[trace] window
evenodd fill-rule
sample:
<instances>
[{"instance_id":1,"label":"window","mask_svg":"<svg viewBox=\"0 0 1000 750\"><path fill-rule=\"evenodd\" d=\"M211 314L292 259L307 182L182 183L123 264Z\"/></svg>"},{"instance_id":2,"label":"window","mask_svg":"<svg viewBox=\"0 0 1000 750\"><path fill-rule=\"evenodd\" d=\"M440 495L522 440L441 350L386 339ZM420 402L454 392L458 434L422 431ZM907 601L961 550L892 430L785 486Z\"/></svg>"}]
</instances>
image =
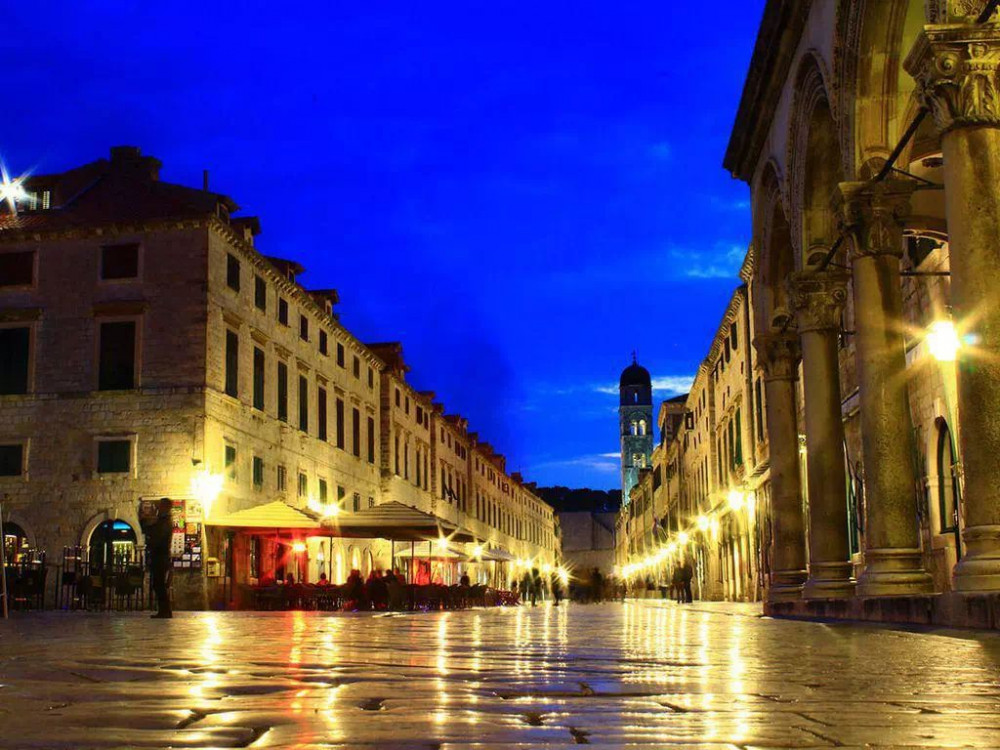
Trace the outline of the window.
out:
<instances>
[{"instance_id":1,"label":"window","mask_svg":"<svg viewBox=\"0 0 1000 750\"><path fill-rule=\"evenodd\" d=\"M326 479L320 478L318 481L318 486L319 500L325 503L327 499L328 495L328 484Z\"/></svg>"},{"instance_id":2,"label":"window","mask_svg":"<svg viewBox=\"0 0 1000 750\"><path fill-rule=\"evenodd\" d=\"M396 388L395 391L395 405L397 408L401 406L401 394L398 388Z\"/></svg>"},{"instance_id":3,"label":"window","mask_svg":"<svg viewBox=\"0 0 1000 750\"><path fill-rule=\"evenodd\" d=\"M739 408L735 411L734 440L734 462L736 466L742 466L743 462L742 447L741 412Z\"/></svg>"},{"instance_id":4,"label":"window","mask_svg":"<svg viewBox=\"0 0 1000 750\"><path fill-rule=\"evenodd\" d=\"M341 367L345 367L345 349L343 343L337 342L337 365Z\"/></svg>"},{"instance_id":5,"label":"window","mask_svg":"<svg viewBox=\"0 0 1000 750\"><path fill-rule=\"evenodd\" d=\"M736 351L738 347L738 331L737 327L735 323L732 323L730 329L730 339L732 350Z\"/></svg>"},{"instance_id":6,"label":"window","mask_svg":"<svg viewBox=\"0 0 1000 750\"><path fill-rule=\"evenodd\" d=\"M257 456L254 456L252 462L252 480L254 488L258 490L262 488L264 480L264 464L263 459Z\"/></svg>"},{"instance_id":7,"label":"window","mask_svg":"<svg viewBox=\"0 0 1000 750\"><path fill-rule=\"evenodd\" d=\"M361 453L360 420L360 411L356 408L352 408L352 447L353 455L360 457Z\"/></svg>"},{"instance_id":8,"label":"window","mask_svg":"<svg viewBox=\"0 0 1000 750\"><path fill-rule=\"evenodd\" d=\"M279 492L283 492L286 490L287 480L287 468L283 465L278 465L276 469L276 487Z\"/></svg>"},{"instance_id":9,"label":"window","mask_svg":"<svg viewBox=\"0 0 1000 750\"><path fill-rule=\"evenodd\" d=\"M731 350L730 341L727 337L724 343L724 352L725 362L728 363L731 358Z\"/></svg>"},{"instance_id":10,"label":"window","mask_svg":"<svg viewBox=\"0 0 1000 750\"><path fill-rule=\"evenodd\" d=\"M368 387L373 390L374 387L374 373L373 368L369 367L368 370Z\"/></svg>"},{"instance_id":11,"label":"window","mask_svg":"<svg viewBox=\"0 0 1000 750\"><path fill-rule=\"evenodd\" d=\"M408 396L405 399L405 406L404 411L406 415L409 415L410 411L410 400Z\"/></svg>"},{"instance_id":12,"label":"window","mask_svg":"<svg viewBox=\"0 0 1000 750\"><path fill-rule=\"evenodd\" d=\"M755 385L756 426L757 441L761 444L765 439L765 433L764 416L762 400L762 383L761 378L757 377Z\"/></svg>"},{"instance_id":13,"label":"window","mask_svg":"<svg viewBox=\"0 0 1000 750\"><path fill-rule=\"evenodd\" d=\"M105 322L99 325L99 367L98 390L123 390L135 388L136 323L132 321Z\"/></svg>"},{"instance_id":14,"label":"window","mask_svg":"<svg viewBox=\"0 0 1000 750\"><path fill-rule=\"evenodd\" d=\"M128 474L131 470L131 441L127 439L102 440L97 442L97 472L103 474Z\"/></svg>"},{"instance_id":15,"label":"window","mask_svg":"<svg viewBox=\"0 0 1000 750\"><path fill-rule=\"evenodd\" d=\"M263 411L265 407L265 355L263 350L254 346L253 359L253 408Z\"/></svg>"},{"instance_id":16,"label":"window","mask_svg":"<svg viewBox=\"0 0 1000 750\"><path fill-rule=\"evenodd\" d=\"M352 498L353 502L353 508L354 512L358 512L361 508L361 497L360 493L354 493Z\"/></svg>"},{"instance_id":17,"label":"window","mask_svg":"<svg viewBox=\"0 0 1000 750\"><path fill-rule=\"evenodd\" d=\"M8 444L6 445L0 445L0 477L6 477L21 476L23 472L24 445L20 444Z\"/></svg>"},{"instance_id":18,"label":"window","mask_svg":"<svg viewBox=\"0 0 1000 750\"><path fill-rule=\"evenodd\" d=\"M375 506L375 501L373 496L369 496L368 499L368 508L374 508Z\"/></svg>"},{"instance_id":19,"label":"window","mask_svg":"<svg viewBox=\"0 0 1000 750\"><path fill-rule=\"evenodd\" d=\"M368 456L368 462L374 464L375 462L375 425L373 417L367 417L367 434Z\"/></svg>"},{"instance_id":20,"label":"window","mask_svg":"<svg viewBox=\"0 0 1000 750\"><path fill-rule=\"evenodd\" d=\"M234 291L240 291L240 261L232 254L227 254L227 285Z\"/></svg>"},{"instance_id":21,"label":"window","mask_svg":"<svg viewBox=\"0 0 1000 750\"><path fill-rule=\"evenodd\" d=\"M279 421L288 422L288 373L287 364L279 361L277 365L277 414Z\"/></svg>"},{"instance_id":22,"label":"window","mask_svg":"<svg viewBox=\"0 0 1000 750\"><path fill-rule=\"evenodd\" d=\"M400 473L399 435L397 433L394 437L394 472L397 477Z\"/></svg>"},{"instance_id":23,"label":"window","mask_svg":"<svg viewBox=\"0 0 1000 750\"><path fill-rule=\"evenodd\" d=\"M308 483L307 474L303 472L298 473L298 486L297 491L299 497L306 497L308 492Z\"/></svg>"},{"instance_id":24,"label":"window","mask_svg":"<svg viewBox=\"0 0 1000 750\"><path fill-rule=\"evenodd\" d=\"M345 411L344 402L341 398L337 398L335 406L336 412L336 448L345 449Z\"/></svg>"},{"instance_id":25,"label":"window","mask_svg":"<svg viewBox=\"0 0 1000 750\"><path fill-rule=\"evenodd\" d=\"M418 424L423 424L423 410L421 406L416 406L416 417Z\"/></svg>"},{"instance_id":26,"label":"window","mask_svg":"<svg viewBox=\"0 0 1000 750\"><path fill-rule=\"evenodd\" d=\"M0 287L31 286L34 284L35 251L19 251L13 252L0 253Z\"/></svg>"},{"instance_id":27,"label":"window","mask_svg":"<svg viewBox=\"0 0 1000 750\"><path fill-rule=\"evenodd\" d=\"M224 474L227 479L232 482L237 482L237 451L234 445L227 443L224 448Z\"/></svg>"},{"instance_id":28,"label":"window","mask_svg":"<svg viewBox=\"0 0 1000 750\"><path fill-rule=\"evenodd\" d=\"M949 428L945 420L938 418L937 422L938 430L937 452L939 525L940 533L946 533L955 532L957 526L960 489L956 468L956 460L953 439Z\"/></svg>"},{"instance_id":29,"label":"window","mask_svg":"<svg viewBox=\"0 0 1000 750\"><path fill-rule=\"evenodd\" d=\"M323 356L328 355L328 335L326 331L320 329L319 334L319 344L318 342L319 351Z\"/></svg>"},{"instance_id":30,"label":"window","mask_svg":"<svg viewBox=\"0 0 1000 750\"><path fill-rule=\"evenodd\" d=\"M309 341L309 322L308 318L304 315L300 314L300 318L299 335L301 340L305 341Z\"/></svg>"},{"instance_id":31,"label":"window","mask_svg":"<svg viewBox=\"0 0 1000 750\"><path fill-rule=\"evenodd\" d=\"M134 279L138 277L138 267L139 245L135 243L103 246L101 252L100 279L105 280L111 280Z\"/></svg>"},{"instance_id":32,"label":"window","mask_svg":"<svg viewBox=\"0 0 1000 750\"><path fill-rule=\"evenodd\" d=\"M0 395L19 394L24 394L28 393L30 343L31 339L29 326L20 327L0 328Z\"/></svg>"},{"instance_id":33,"label":"window","mask_svg":"<svg viewBox=\"0 0 1000 750\"><path fill-rule=\"evenodd\" d=\"M415 483L417 487L421 487L421 451L419 447L417 447L415 457L416 462L415 463Z\"/></svg>"},{"instance_id":34,"label":"window","mask_svg":"<svg viewBox=\"0 0 1000 750\"><path fill-rule=\"evenodd\" d=\"M305 376L299 375L299 382L298 394L299 404L299 429L304 432L308 432L309 423L308 400L308 382Z\"/></svg>"},{"instance_id":35,"label":"window","mask_svg":"<svg viewBox=\"0 0 1000 750\"><path fill-rule=\"evenodd\" d=\"M320 440L326 441L328 436L327 401L327 393L326 389L318 386L317 397L318 430L317 435Z\"/></svg>"},{"instance_id":36,"label":"window","mask_svg":"<svg viewBox=\"0 0 1000 750\"><path fill-rule=\"evenodd\" d=\"M238 373L239 351L239 342L238 333L227 329L226 336L225 369L225 393L230 396L234 397L238 397Z\"/></svg>"},{"instance_id":37,"label":"window","mask_svg":"<svg viewBox=\"0 0 1000 750\"><path fill-rule=\"evenodd\" d=\"M352 366L353 375L356 379L360 379L360 360L358 356L354 356Z\"/></svg>"},{"instance_id":38,"label":"window","mask_svg":"<svg viewBox=\"0 0 1000 750\"><path fill-rule=\"evenodd\" d=\"M249 574L251 578L259 578L260 574L260 563L261 549L260 538L256 536L251 536L249 540Z\"/></svg>"},{"instance_id":39,"label":"window","mask_svg":"<svg viewBox=\"0 0 1000 750\"><path fill-rule=\"evenodd\" d=\"M278 322L284 326L288 326L289 314L289 307L286 299L279 297L278 300L277 314Z\"/></svg>"},{"instance_id":40,"label":"window","mask_svg":"<svg viewBox=\"0 0 1000 750\"><path fill-rule=\"evenodd\" d=\"M254 299L255 307L262 311L266 311L267 287L265 279L258 275L255 275L255 290Z\"/></svg>"}]
</instances>

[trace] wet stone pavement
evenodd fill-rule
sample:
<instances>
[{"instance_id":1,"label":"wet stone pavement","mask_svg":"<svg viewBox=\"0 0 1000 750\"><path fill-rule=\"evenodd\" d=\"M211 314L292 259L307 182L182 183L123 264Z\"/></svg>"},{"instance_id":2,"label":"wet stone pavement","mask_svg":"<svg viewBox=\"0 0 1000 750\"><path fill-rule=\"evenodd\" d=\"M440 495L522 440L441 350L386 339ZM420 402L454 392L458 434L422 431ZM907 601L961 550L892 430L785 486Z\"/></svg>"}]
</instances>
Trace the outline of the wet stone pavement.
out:
<instances>
[{"instance_id":1,"label":"wet stone pavement","mask_svg":"<svg viewBox=\"0 0 1000 750\"><path fill-rule=\"evenodd\" d=\"M1000 747L1000 635L949 631L913 632L870 626L776 621L759 617L747 607L642 602L399 615L304 613L180 613L173 621L153 621L140 614L25 613L0 626L0 748L236 747L433 748L607 747L804 748L851 747Z\"/></svg>"}]
</instances>

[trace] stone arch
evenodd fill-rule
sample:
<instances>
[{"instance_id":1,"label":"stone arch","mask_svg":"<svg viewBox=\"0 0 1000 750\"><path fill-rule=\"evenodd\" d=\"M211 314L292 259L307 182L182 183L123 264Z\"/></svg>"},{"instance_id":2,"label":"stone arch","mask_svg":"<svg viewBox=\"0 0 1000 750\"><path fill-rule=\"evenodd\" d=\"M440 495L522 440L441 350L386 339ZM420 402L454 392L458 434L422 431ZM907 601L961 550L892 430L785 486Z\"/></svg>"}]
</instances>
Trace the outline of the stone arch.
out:
<instances>
[{"instance_id":1,"label":"stone arch","mask_svg":"<svg viewBox=\"0 0 1000 750\"><path fill-rule=\"evenodd\" d=\"M144 536L137 513L134 509L122 509L113 507L103 509L89 518L82 527L78 543L82 546L88 545L93 532L98 526L106 521L120 520L129 524L135 532L140 545L144 544Z\"/></svg>"},{"instance_id":2,"label":"stone arch","mask_svg":"<svg viewBox=\"0 0 1000 750\"><path fill-rule=\"evenodd\" d=\"M24 515L17 511L9 511L4 508L3 519L4 524L10 523L15 524L24 532L30 546L34 548L38 546L38 540L33 529L33 526Z\"/></svg>"},{"instance_id":3,"label":"stone arch","mask_svg":"<svg viewBox=\"0 0 1000 750\"><path fill-rule=\"evenodd\" d=\"M846 101L853 102L852 111L843 113L845 122L843 148L845 155L849 157L847 172L865 178L860 169L869 161L886 159L912 119L907 113L914 98L915 82L903 68L902 62L922 30L926 16L924 0L860 0L846 4L844 12L846 20L839 28L841 55L840 73Z\"/></svg>"},{"instance_id":4,"label":"stone arch","mask_svg":"<svg viewBox=\"0 0 1000 750\"><path fill-rule=\"evenodd\" d=\"M775 318L785 314L788 308L784 283L786 276L796 269L795 254L792 248L792 240L781 189L781 180L774 162L769 162L765 167L758 188L756 215L760 217L757 232L761 251L759 259L755 264L752 282L753 287L755 324L758 331L768 331L775 322Z\"/></svg>"},{"instance_id":5,"label":"stone arch","mask_svg":"<svg viewBox=\"0 0 1000 750\"><path fill-rule=\"evenodd\" d=\"M805 266L816 261L835 240L838 230L836 207L839 196L839 185L843 180L843 162L835 117L825 80L816 55L807 53L802 60L796 81L789 141L789 175L791 182L790 194L792 207L791 234L800 265Z\"/></svg>"}]
</instances>

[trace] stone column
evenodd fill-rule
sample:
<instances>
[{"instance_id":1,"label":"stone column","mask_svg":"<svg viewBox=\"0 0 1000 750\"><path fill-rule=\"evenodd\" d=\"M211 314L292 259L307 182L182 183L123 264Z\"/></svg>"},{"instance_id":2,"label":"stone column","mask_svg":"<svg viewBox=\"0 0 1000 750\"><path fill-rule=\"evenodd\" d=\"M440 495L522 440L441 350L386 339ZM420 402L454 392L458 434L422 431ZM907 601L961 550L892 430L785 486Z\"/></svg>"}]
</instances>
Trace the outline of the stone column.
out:
<instances>
[{"instance_id":1,"label":"stone column","mask_svg":"<svg viewBox=\"0 0 1000 750\"><path fill-rule=\"evenodd\" d=\"M910 595L933 592L933 581L923 568L916 510L913 436L908 400L899 261L903 250L903 220L908 214L913 182L885 181L876 184L842 183L844 221L854 244L852 260L856 337L866 501L864 571L858 581L857 594L865 596Z\"/></svg>"},{"instance_id":2,"label":"stone column","mask_svg":"<svg viewBox=\"0 0 1000 750\"><path fill-rule=\"evenodd\" d=\"M847 598L854 594L854 584L849 556L845 460L839 371L838 340L842 312L847 296L847 274L839 271L822 271L807 270L792 274L789 279L790 296L796 312L801 341L803 365L809 511L809 553L808 576L802 596L810 599Z\"/></svg>"},{"instance_id":3,"label":"stone column","mask_svg":"<svg viewBox=\"0 0 1000 750\"><path fill-rule=\"evenodd\" d=\"M918 89L941 134L944 162L945 206L949 235L952 304L959 333L975 335L975 347L963 347L958 364L958 411L960 443L964 480L965 555L954 570L957 591L1000 591L1000 358L1000 253L997 245L1000 234L1000 24L927 26L904 64L918 82Z\"/></svg>"},{"instance_id":4,"label":"stone column","mask_svg":"<svg viewBox=\"0 0 1000 750\"><path fill-rule=\"evenodd\" d=\"M758 334L753 341L764 369L765 405L769 449L770 483L770 501L772 518L771 569L767 597L770 602L786 601L799 599L806 579L805 538L800 472L795 385L801 352L797 332L777 332Z\"/></svg>"}]
</instances>

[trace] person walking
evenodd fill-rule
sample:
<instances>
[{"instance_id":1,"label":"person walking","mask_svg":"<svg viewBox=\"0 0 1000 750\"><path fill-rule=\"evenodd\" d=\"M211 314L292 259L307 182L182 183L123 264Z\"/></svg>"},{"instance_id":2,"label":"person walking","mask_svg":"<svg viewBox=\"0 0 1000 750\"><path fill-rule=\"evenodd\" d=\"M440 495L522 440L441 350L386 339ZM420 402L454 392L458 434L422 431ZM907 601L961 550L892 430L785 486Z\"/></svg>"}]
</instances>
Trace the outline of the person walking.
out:
<instances>
[{"instance_id":1,"label":"person walking","mask_svg":"<svg viewBox=\"0 0 1000 750\"><path fill-rule=\"evenodd\" d=\"M531 572L530 587L530 593L531 603L533 607L537 605L537 600L541 593L542 583L540 573L538 568L532 568Z\"/></svg>"},{"instance_id":2,"label":"person walking","mask_svg":"<svg viewBox=\"0 0 1000 750\"><path fill-rule=\"evenodd\" d=\"M157 611L151 618L158 619L167 619L172 617L168 581L171 559L170 555L173 526L172 516L173 502L167 497L159 499L154 516L141 520L141 525L146 541L149 558L151 585L157 601Z\"/></svg>"},{"instance_id":3,"label":"person walking","mask_svg":"<svg viewBox=\"0 0 1000 750\"><path fill-rule=\"evenodd\" d=\"M604 582L603 577L598 567L595 566L592 570L590 575L591 585L591 601L598 603L603 601L604 597Z\"/></svg>"},{"instance_id":4,"label":"person walking","mask_svg":"<svg viewBox=\"0 0 1000 750\"><path fill-rule=\"evenodd\" d=\"M693 571L690 563L686 557L681 569L681 573L683 592L683 601L687 603L693 603L693 597L691 583L693 576Z\"/></svg>"}]
</instances>

